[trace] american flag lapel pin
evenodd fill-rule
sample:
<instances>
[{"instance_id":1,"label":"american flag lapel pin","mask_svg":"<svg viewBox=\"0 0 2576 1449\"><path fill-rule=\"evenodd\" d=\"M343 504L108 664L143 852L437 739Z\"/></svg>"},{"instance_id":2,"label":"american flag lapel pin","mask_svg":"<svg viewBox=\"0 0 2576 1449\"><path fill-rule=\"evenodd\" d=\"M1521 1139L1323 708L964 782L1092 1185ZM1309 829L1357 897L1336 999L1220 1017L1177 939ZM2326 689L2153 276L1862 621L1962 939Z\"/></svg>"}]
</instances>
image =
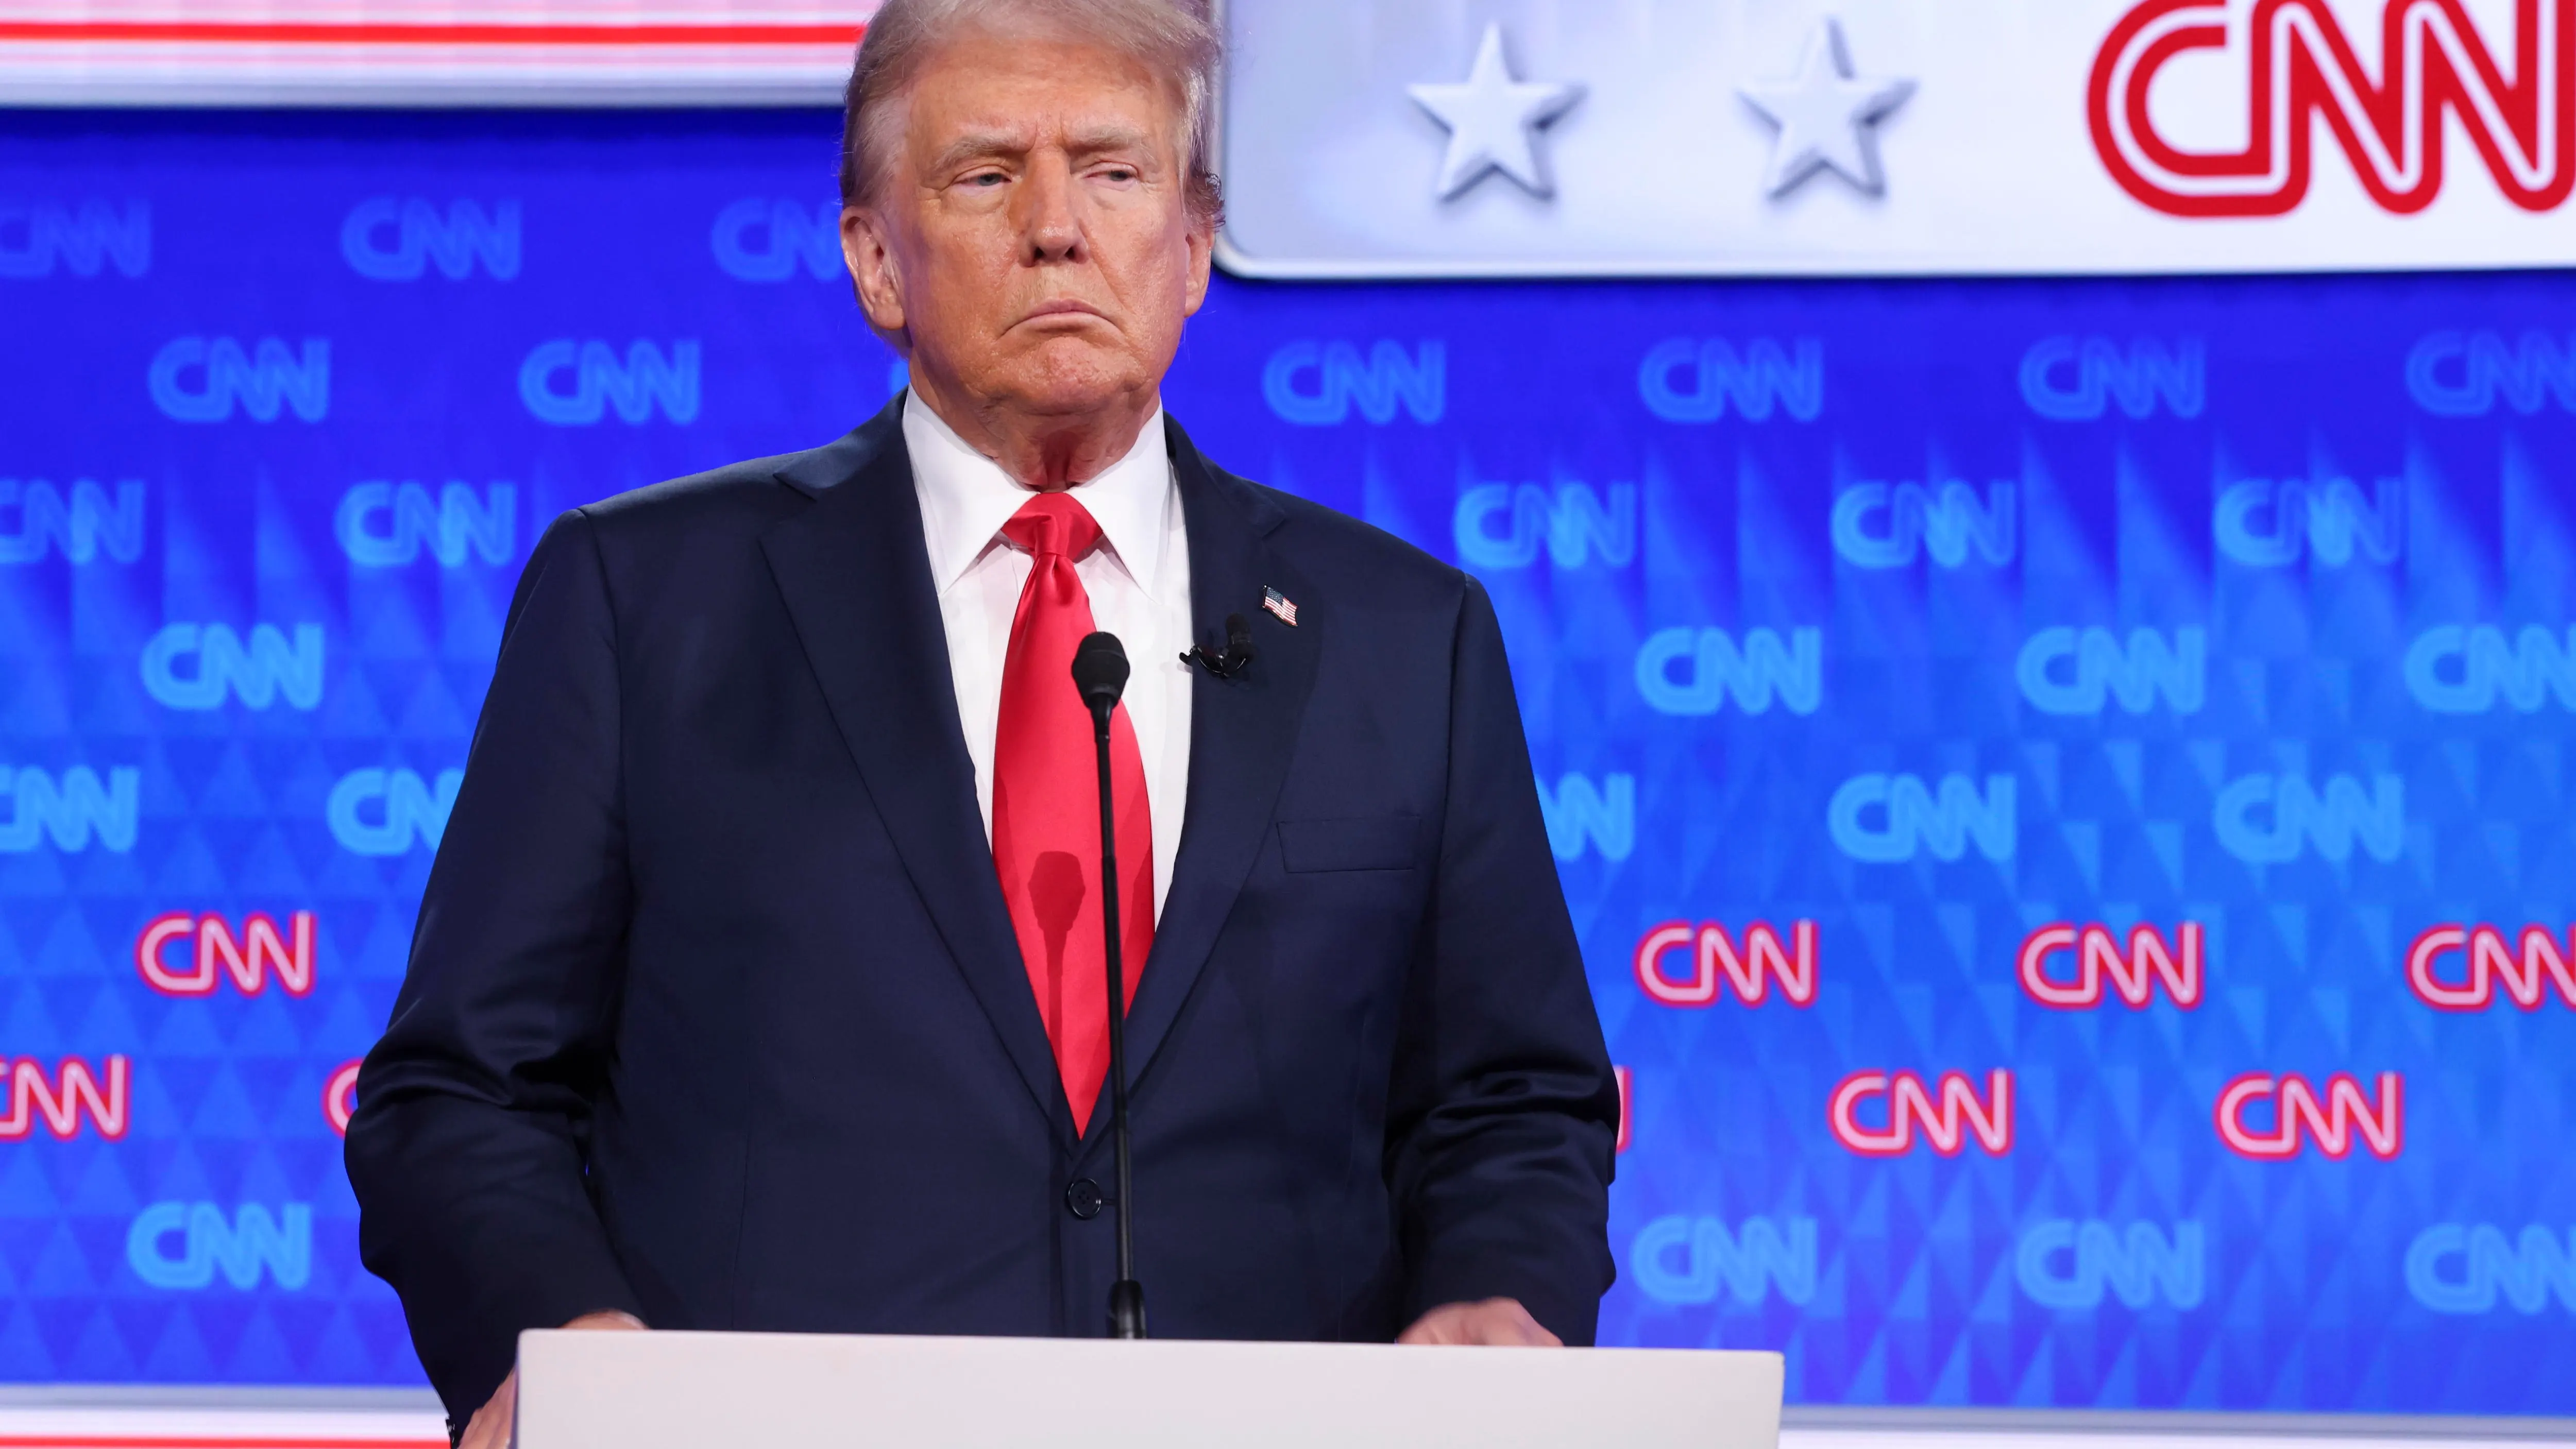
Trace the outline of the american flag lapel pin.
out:
<instances>
[{"instance_id":1,"label":"american flag lapel pin","mask_svg":"<svg viewBox=\"0 0 2576 1449\"><path fill-rule=\"evenodd\" d=\"M1265 586L1262 607L1292 628L1297 625L1297 606L1276 588Z\"/></svg>"}]
</instances>

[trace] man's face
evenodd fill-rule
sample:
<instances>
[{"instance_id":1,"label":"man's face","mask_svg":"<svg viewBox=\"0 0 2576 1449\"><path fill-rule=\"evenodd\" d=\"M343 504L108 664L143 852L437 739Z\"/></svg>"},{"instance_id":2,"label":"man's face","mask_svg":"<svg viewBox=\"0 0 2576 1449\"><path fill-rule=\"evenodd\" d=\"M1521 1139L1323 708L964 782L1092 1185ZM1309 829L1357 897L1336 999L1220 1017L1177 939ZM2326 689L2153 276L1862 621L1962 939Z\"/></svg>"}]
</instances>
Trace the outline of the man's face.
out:
<instances>
[{"instance_id":1,"label":"man's face","mask_svg":"<svg viewBox=\"0 0 2576 1449\"><path fill-rule=\"evenodd\" d=\"M1117 53L1062 38L973 32L933 54L915 79L873 207L852 208L843 218L844 249L871 323L908 334L915 377L967 407L1004 407L1023 414L1076 416L1152 394L1176 352L1183 323L1205 297L1212 237L1189 217L1179 102L1143 68Z\"/></svg>"}]
</instances>

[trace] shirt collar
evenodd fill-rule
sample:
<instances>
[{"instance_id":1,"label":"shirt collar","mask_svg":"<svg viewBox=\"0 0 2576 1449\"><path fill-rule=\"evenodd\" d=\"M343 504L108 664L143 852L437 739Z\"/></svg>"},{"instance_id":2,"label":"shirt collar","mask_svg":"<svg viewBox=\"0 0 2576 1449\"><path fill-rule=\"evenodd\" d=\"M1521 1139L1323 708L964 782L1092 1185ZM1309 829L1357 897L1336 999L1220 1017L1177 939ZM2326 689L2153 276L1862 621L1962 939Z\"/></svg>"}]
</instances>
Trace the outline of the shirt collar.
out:
<instances>
[{"instance_id":1,"label":"shirt collar","mask_svg":"<svg viewBox=\"0 0 2576 1449\"><path fill-rule=\"evenodd\" d=\"M999 538L1000 529L1035 494L970 445L914 393L907 393L901 422L924 523L935 592L944 594ZM1119 566L1150 595L1161 570L1174 491L1159 404L1128 452L1093 479L1074 485L1070 493L1092 514Z\"/></svg>"}]
</instances>

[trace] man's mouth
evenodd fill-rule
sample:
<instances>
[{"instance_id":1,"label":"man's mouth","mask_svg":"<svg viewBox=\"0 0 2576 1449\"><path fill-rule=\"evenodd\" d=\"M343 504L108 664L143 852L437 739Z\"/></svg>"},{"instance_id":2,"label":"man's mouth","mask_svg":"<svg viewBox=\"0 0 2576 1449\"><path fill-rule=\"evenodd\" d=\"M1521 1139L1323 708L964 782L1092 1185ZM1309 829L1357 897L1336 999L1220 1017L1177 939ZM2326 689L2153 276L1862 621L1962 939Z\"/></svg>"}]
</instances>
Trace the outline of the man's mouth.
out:
<instances>
[{"instance_id":1,"label":"man's mouth","mask_svg":"<svg viewBox=\"0 0 2576 1449\"><path fill-rule=\"evenodd\" d=\"M1033 308L1020 320L1024 322L1045 320L1056 317L1081 316L1107 321L1106 315L1093 305L1074 299L1064 298L1046 301Z\"/></svg>"}]
</instances>

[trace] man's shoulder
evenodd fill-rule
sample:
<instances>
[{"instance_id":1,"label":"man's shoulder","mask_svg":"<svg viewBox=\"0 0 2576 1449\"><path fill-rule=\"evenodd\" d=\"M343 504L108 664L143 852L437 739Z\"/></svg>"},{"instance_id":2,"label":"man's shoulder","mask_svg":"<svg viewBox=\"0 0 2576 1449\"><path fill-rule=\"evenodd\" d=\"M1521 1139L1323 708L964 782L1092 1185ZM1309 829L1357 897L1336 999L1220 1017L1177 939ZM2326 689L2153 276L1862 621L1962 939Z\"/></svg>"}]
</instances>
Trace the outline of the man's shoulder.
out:
<instances>
[{"instance_id":1,"label":"man's shoulder","mask_svg":"<svg viewBox=\"0 0 2576 1449\"><path fill-rule=\"evenodd\" d=\"M673 545L694 548L721 540L751 540L777 522L805 511L818 496L856 475L884 444L884 430L870 424L816 448L755 458L601 498L577 509L606 546L658 553Z\"/></svg>"},{"instance_id":2,"label":"man's shoulder","mask_svg":"<svg viewBox=\"0 0 2576 1449\"><path fill-rule=\"evenodd\" d=\"M1382 604L1453 605L1475 584L1462 570L1385 529L1330 506L1217 469L1278 519L1262 541L1284 562L1317 584L1327 586L1343 597L1370 599Z\"/></svg>"},{"instance_id":3,"label":"man's shoulder","mask_svg":"<svg viewBox=\"0 0 2576 1449\"><path fill-rule=\"evenodd\" d=\"M790 481L816 472L819 466L846 465L856 434L813 449L746 460L633 489L583 506L579 511L605 535L632 540L742 529L759 530L810 503L811 491Z\"/></svg>"}]
</instances>

